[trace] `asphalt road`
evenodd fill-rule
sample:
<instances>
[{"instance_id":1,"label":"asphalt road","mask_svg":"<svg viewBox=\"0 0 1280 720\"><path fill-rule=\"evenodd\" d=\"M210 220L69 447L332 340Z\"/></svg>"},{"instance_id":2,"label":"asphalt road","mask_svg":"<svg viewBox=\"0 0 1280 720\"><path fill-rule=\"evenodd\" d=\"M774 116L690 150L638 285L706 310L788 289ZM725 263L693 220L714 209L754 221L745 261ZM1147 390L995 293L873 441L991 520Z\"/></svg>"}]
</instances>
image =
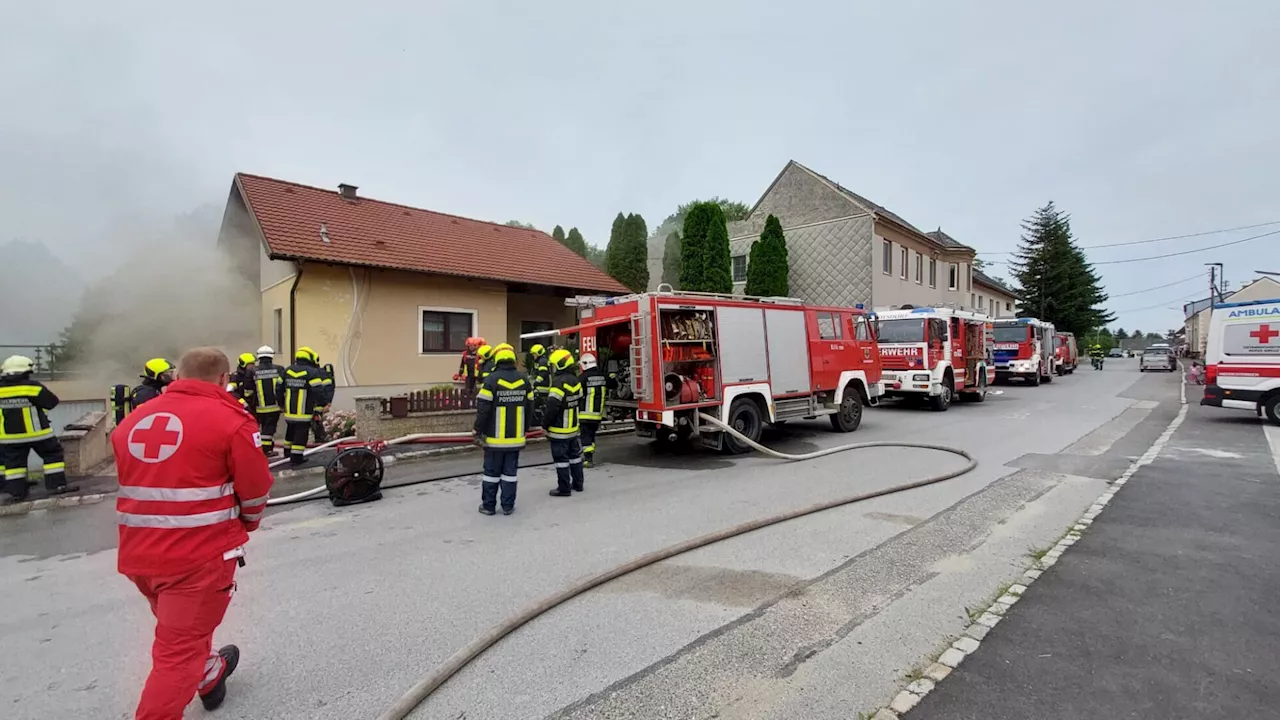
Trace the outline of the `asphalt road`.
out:
<instances>
[{"instance_id":1,"label":"asphalt road","mask_svg":"<svg viewBox=\"0 0 1280 720\"><path fill-rule=\"evenodd\" d=\"M838 436L823 422L791 423L767 436L766 443L790 452L864 441L897 439L951 444L972 451L982 463L978 471L940 485L827 512L736 538L623 578L546 615L496 646L447 684L416 713L414 718L847 718L889 702L910 669L967 624L965 608L986 601L996 586L1020 574L1028 547L1050 543L1163 428L1163 403L1176 396L1177 377L1138 375L1134 361L1119 361L1038 387L1008 386L982 404L958 404L945 414L891 406L868 411L858 433ZM683 539L792 507L923 477L959 465L960 459L919 450L873 449L792 464L756 457L729 458L700 452L665 455L634 438L609 439L582 495L566 500L546 496L553 484L551 468L524 469L516 515L479 516L477 475L390 491L380 503L337 510L320 501L273 512L253 539L235 600L216 641L239 643L244 657L219 718L320 719L373 717L428 670L496 622L568 582ZM0 597L6 661L0 665L0 705L6 718L128 717L148 667L151 618L133 586L115 574L113 507L108 503L0 519ZM389 467L388 481L462 473L478 459L457 457Z\"/></svg>"},{"instance_id":2,"label":"asphalt road","mask_svg":"<svg viewBox=\"0 0 1280 720\"><path fill-rule=\"evenodd\" d=\"M1248 413L1194 406L1155 461L1139 470L1117 494L1088 532L1024 596L986 638L979 649L907 715L907 720L1075 720L1079 718L1274 718L1280 715L1280 682L1273 667L1280 642L1280 615L1274 610L1280 582L1280 457L1275 457L1280 432Z\"/></svg>"}]
</instances>

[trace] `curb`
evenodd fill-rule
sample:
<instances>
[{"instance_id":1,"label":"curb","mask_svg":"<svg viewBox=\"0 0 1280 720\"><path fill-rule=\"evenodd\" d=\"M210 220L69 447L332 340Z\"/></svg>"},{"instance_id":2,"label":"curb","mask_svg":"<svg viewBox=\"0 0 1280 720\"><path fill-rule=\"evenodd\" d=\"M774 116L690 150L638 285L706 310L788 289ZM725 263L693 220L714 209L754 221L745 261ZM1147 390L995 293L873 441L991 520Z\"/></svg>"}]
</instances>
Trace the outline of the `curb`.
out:
<instances>
[{"instance_id":1,"label":"curb","mask_svg":"<svg viewBox=\"0 0 1280 720\"><path fill-rule=\"evenodd\" d=\"M101 493L43 498L4 505L0 505L0 517L21 515L42 510L97 504L107 497L116 495L115 491ZM382 458L384 467L392 465L398 462L473 452L481 449L474 445L462 445L407 452ZM274 473L276 480L290 479L315 475L323 475L325 467L312 467L298 470L288 469L281 470ZM623 427L601 427L596 436L615 435L633 432L633 426ZM546 442L546 437L529 439L529 443Z\"/></svg>"},{"instance_id":2,"label":"curb","mask_svg":"<svg viewBox=\"0 0 1280 720\"><path fill-rule=\"evenodd\" d=\"M924 677L914 681L896 695L887 707L880 708L871 716L873 720L900 720L901 716L911 710L969 655L977 651L986 635L1000 622L1011 607L1019 601L1032 583L1057 562L1066 551L1079 540L1118 492L1138 470L1154 461L1185 418L1187 409L1185 372L1179 397L1180 407L1179 412L1156 441L1115 480L1110 482L1107 487L1094 502L1072 525L1058 542L1040 559L1034 561L1024 574L985 610L924 672Z\"/></svg>"}]
</instances>

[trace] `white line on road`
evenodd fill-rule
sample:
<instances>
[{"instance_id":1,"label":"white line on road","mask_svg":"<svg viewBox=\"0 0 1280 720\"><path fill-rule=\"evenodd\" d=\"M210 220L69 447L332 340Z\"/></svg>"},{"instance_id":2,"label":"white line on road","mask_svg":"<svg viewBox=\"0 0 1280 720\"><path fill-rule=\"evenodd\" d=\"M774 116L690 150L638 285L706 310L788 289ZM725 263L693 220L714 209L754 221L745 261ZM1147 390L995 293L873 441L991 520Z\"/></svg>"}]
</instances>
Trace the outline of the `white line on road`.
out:
<instances>
[{"instance_id":1,"label":"white line on road","mask_svg":"<svg viewBox=\"0 0 1280 720\"><path fill-rule=\"evenodd\" d=\"M1272 457L1277 469L1280 474L1280 426L1276 426L1264 420L1263 430L1269 446Z\"/></svg>"}]
</instances>

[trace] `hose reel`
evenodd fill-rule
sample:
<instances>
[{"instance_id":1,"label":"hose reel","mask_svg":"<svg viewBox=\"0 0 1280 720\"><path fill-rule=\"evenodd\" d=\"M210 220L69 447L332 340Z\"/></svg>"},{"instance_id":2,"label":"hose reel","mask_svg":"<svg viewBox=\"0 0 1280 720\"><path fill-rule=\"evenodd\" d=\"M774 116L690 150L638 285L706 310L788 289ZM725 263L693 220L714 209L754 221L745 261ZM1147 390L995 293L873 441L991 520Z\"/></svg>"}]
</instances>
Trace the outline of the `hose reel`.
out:
<instances>
[{"instance_id":1,"label":"hose reel","mask_svg":"<svg viewBox=\"0 0 1280 720\"><path fill-rule=\"evenodd\" d=\"M325 467L325 487L328 492L330 501L335 507L339 507L378 500L382 498L380 488L384 473L384 463L379 453L386 446L380 442L370 446L361 446L348 448L339 452Z\"/></svg>"}]
</instances>

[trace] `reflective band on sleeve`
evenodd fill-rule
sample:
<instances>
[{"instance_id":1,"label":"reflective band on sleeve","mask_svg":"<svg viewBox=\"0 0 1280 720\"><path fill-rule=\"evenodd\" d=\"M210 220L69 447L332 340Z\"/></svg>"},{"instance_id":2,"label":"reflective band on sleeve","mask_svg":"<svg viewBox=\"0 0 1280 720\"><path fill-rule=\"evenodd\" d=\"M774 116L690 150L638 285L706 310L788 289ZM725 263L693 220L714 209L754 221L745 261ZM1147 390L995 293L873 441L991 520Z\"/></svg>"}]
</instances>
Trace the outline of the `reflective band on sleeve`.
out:
<instances>
[{"instance_id":1,"label":"reflective band on sleeve","mask_svg":"<svg viewBox=\"0 0 1280 720\"><path fill-rule=\"evenodd\" d=\"M269 500L270 494L251 499L241 500L240 503L242 507L256 505L265 503Z\"/></svg>"},{"instance_id":2,"label":"reflective band on sleeve","mask_svg":"<svg viewBox=\"0 0 1280 720\"><path fill-rule=\"evenodd\" d=\"M119 486L118 497L127 499L145 501L180 502L193 502L217 499L233 494L233 486L229 483L216 487L192 488L160 488L133 486Z\"/></svg>"},{"instance_id":3,"label":"reflective band on sleeve","mask_svg":"<svg viewBox=\"0 0 1280 720\"><path fill-rule=\"evenodd\" d=\"M229 509L190 515L153 515L118 512L118 524L122 526L170 529L182 529L208 526L236 519L240 516L236 508Z\"/></svg>"},{"instance_id":4,"label":"reflective band on sleeve","mask_svg":"<svg viewBox=\"0 0 1280 720\"><path fill-rule=\"evenodd\" d=\"M263 514L263 512L253 513L244 513L242 512L239 517L242 521L249 522L254 522L259 521Z\"/></svg>"},{"instance_id":5,"label":"reflective band on sleeve","mask_svg":"<svg viewBox=\"0 0 1280 720\"><path fill-rule=\"evenodd\" d=\"M493 397L492 393L487 389L483 389L477 394L478 399L492 401Z\"/></svg>"}]
</instances>

